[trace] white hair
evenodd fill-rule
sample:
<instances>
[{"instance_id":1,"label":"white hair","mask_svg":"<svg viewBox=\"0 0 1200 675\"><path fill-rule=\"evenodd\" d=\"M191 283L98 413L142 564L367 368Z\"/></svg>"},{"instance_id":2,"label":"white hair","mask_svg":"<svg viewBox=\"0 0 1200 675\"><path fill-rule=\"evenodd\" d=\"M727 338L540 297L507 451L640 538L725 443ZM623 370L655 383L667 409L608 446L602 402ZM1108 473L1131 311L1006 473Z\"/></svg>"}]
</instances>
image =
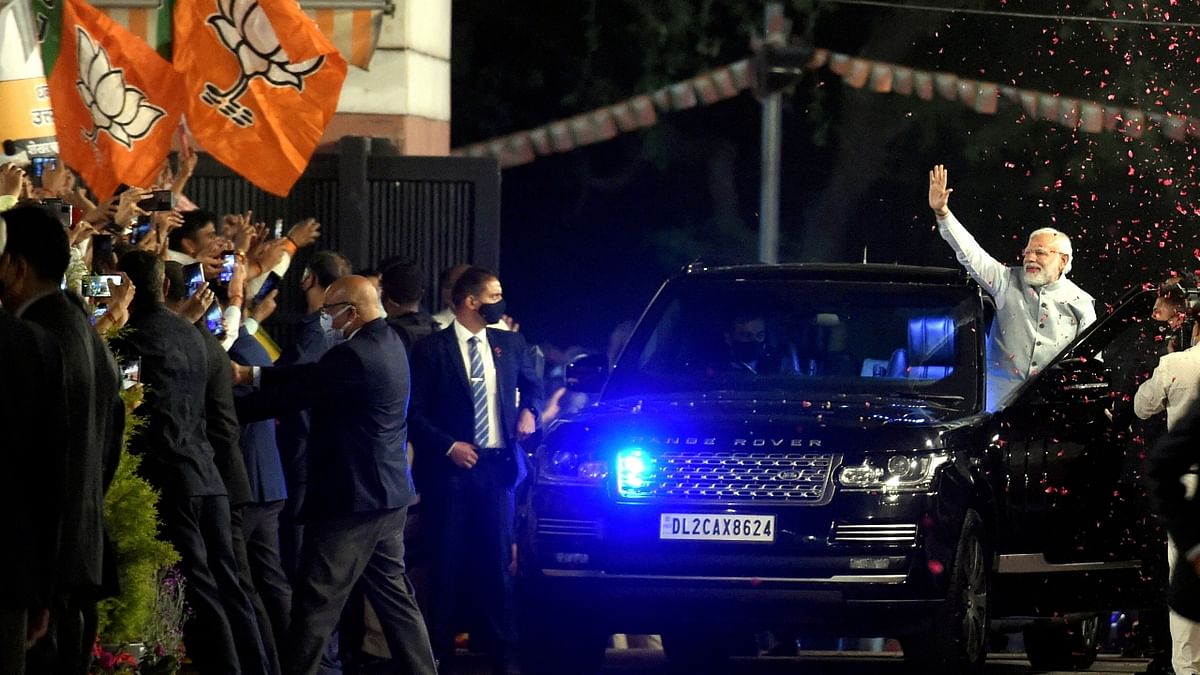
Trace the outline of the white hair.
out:
<instances>
[{"instance_id":1,"label":"white hair","mask_svg":"<svg viewBox=\"0 0 1200 675\"><path fill-rule=\"evenodd\" d=\"M1070 239L1066 234L1052 227L1042 227L1030 233L1028 241L1031 242L1035 237L1046 235L1053 237L1057 244L1060 252L1068 256L1067 261L1063 270L1063 276L1071 271L1073 264L1073 258L1072 247Z\"/></svg>"}]
</instances>

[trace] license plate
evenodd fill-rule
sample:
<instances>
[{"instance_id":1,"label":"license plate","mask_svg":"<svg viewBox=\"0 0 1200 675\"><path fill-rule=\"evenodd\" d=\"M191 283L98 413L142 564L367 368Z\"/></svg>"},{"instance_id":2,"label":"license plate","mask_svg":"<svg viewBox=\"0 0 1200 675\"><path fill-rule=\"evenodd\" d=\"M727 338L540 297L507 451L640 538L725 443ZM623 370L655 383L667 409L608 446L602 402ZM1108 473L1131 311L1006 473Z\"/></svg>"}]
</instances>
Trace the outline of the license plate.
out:
<instances>
[{"instance_id":1,"label":"license plate","mask_svg":"<svg viewBox=\"0 0 1200 675\"><path fill-rule=\"evenodd\" d=\"M660 540L686 540L772 543L775 538L775 516L758 515L702 514L663 513L660 522Z\"/></svg>"}]
</instances>

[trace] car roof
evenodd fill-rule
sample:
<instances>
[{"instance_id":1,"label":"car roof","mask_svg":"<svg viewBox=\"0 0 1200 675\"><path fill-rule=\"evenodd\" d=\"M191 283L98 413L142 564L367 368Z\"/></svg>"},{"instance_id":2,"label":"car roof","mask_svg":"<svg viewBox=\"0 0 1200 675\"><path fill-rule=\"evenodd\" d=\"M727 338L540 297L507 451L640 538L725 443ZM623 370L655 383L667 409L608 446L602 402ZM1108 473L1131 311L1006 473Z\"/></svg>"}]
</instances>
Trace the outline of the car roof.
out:
<instances>
[{"instance_id":1,"label":"car roof","mask_svg":"<svg viewBox=\"0 0 1200 675\"><path fill-rule=\"evenodd\" d=\"M710 266L703 263L694 263L684 268L680 275L685 278L775 280L809 280L919 283L953 286L969 286L970 279L961 268L950 268L889 264L865 263L805 263L718 265Z\"/></svg>"}]
</instances>

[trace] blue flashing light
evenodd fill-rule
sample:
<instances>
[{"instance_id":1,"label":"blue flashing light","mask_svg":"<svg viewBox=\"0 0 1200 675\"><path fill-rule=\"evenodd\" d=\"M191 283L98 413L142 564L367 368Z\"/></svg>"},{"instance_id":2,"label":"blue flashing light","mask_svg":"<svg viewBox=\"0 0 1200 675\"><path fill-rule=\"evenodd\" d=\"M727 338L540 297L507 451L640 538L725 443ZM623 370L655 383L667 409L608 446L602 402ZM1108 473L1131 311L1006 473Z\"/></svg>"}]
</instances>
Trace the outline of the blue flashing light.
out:
<instances>
[{"instance_id":1,"label":"blue flashing light","mask_svg":"<svg viewBox=\"0 0 1200 675\"><path fill-rule=\"evenodd\" d=\"M634 496L639 494L650 485L656 473L655 463L653 457L641 448L628 448L619 451L617 455L617 466L618 490L622 496Z\"/></svg>"}]
</instances>

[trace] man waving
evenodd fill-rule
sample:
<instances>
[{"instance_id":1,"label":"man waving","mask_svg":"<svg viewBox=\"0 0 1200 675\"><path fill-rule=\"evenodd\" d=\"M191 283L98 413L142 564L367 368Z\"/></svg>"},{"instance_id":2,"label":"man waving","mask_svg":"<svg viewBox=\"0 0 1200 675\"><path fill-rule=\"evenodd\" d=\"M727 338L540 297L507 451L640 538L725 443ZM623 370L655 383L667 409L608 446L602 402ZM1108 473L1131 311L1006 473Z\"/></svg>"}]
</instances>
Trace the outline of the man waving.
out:
<instances>
[{"instance_id":1,"label":"man waving","mask_svg":"<svg viewBox=\"0 0 1200 675\"><path fill-rule=\"evenodd\" d=\"M987 347L988 377L987 408L992 411L1004 405L1009 394L1026 379L1041 370L1088 325L1096 319L1093 298L1065 276L1072 266L1072 249L1068 236L1052 228L1040 228L1031 233L1026 247L1021 253L1022 266L1006 266L987 253L948 209L948 171L938 164L929 173L929 204L937 219L938 232L952 247L960 264L995 299L996 317L989 331Z\"/></svg>"}]
</instances>

